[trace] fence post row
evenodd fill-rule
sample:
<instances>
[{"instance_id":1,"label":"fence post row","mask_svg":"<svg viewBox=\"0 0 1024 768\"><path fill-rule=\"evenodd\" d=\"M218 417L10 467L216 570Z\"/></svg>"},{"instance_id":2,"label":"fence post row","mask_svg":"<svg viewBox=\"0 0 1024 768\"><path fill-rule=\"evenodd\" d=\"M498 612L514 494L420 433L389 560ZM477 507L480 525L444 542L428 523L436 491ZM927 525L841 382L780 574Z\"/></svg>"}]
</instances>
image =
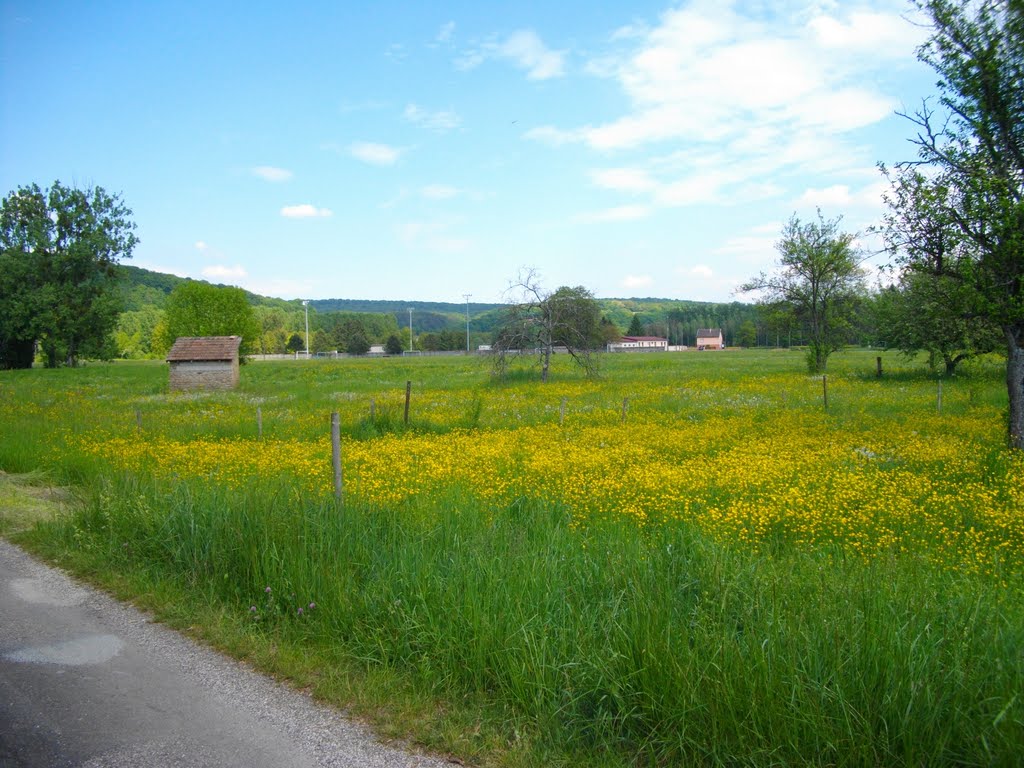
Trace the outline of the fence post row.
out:
<instances>
[{"instance_id":1,"label":"fence post row","mask_svg":"<svg viewBox=\"0 0 1024 768\"><path fill-rule=\"evenodd\" d=\"M412 382L407 380L405 396L404 418L404 422L407 426L409 419L409 415L411 392L411 388Z\"/></svg>"}]
</instances>

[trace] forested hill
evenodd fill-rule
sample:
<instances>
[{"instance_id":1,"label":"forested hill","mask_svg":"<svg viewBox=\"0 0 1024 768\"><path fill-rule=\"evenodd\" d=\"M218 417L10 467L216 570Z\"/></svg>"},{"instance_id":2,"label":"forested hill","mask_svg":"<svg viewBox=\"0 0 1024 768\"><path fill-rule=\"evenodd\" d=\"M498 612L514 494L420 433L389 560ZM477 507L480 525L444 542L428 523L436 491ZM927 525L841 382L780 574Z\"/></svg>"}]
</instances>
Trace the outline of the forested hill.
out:
<instances>
[{"instance_id":1,"label":"forested hill","mask_svg":"<svg viewBox=\"0 0 1024 768\"><path fill-rule=\"evenodd\" d=\"M717 303L648 297L644 298L606 298L597 300L604 315L625 334L635 315L647 334L666 336L674 344L694 344L698 327L723 328L727 344L737 344L740 327L745 324L759 326L756 306L739 302ZM338 318L354 315L387 316L394 319L394 326L401 330L408 328L408 310L413 309L412 320L415 334L436 334L445 331L465 331L466 307L465 303L359 299L310 300L310 326L314 328L330 326ZM188 279L122 264L119 268L124 278L125 309L131 314L141 313L147 316L146 325L155 324L170 292ZM501 321L503 304L469 302L470 324L476 342L486 343ZM246 292L251 304L259 309L262 317L268 310L280 310L293 320L294 330L304 330L304 322L297 320L304 311L301 301L268 297Z\"/></svg>"}]
</instances>

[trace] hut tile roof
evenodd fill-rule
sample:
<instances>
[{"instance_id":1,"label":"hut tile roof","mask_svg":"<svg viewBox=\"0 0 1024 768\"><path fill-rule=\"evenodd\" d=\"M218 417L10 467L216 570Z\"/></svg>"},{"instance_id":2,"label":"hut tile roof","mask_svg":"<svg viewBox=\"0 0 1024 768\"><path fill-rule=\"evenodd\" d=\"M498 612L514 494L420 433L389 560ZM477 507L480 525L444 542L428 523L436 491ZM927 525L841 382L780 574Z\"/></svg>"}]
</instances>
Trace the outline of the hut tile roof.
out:
<instances>
[{"instance_id":1,"label":"hut tile roof","mask_svg":"<svg viewBox=\"0 0 1024 768\"><path fill-rule=\"evenodd\" d=\"M208 336L206 337L178 337L165 358L169 362L214 361L231 361L237 356L240 344L242 340L240 336Z\"/></svg>"}]
</instances>

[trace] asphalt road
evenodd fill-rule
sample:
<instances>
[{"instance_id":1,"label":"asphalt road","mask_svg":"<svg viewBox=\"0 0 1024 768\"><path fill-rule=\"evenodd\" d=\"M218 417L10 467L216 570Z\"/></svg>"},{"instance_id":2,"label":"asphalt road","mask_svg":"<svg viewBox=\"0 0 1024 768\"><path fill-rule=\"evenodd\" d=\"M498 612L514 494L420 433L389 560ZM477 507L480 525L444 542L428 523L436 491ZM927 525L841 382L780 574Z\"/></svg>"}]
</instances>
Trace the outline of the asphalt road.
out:
<instances>
[{"instance_id":1,"label":"asphalt road","mask_svg":"<svg viewBox=\"0 0 1024 768\"><path fill-rule=\"evenodd\" d=\"M230 767L345 766L355 768L447 767L450 763L379 744L365 728L299 694L148 619L144 614L69 579L65 574L41 564L7 542L0 540L0 768L19 766L118 768L123 766Z\"/></svg>"}]
</instances>

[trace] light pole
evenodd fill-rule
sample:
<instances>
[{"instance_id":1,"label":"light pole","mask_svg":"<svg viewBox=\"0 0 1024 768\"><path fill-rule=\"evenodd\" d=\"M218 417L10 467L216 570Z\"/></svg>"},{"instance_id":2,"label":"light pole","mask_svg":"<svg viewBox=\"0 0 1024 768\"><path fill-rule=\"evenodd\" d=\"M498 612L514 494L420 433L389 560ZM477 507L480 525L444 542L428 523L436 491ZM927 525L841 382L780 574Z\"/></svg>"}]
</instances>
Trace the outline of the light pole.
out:
<instances>
[{"instance_id":1,"label":"light pole","mask_svg":"<svg viewBox=\"0 0 1024 768\"><path fill-rule=\"evenodd\" d=\"M310 355L309 344L309 329L308 310L309 300L302 300L305 310L305 330L306 344L305 355L308 360Z\"/></svg>"},{"instance_id":2,"label":"light pole","mask_svg":"<svg viewBox=\"0 0 1024 768\"><path fill-rule=\"evenodd\" d=\"M470 351L470 330L469 326L470 320L469 300L472 294L463 294L466 301L466 350L468 355Z\"/></svg>"},{"instance_id":3,"label":"light pole","mask_svg":"<svg viewBox=\"0 0 1024 768\"><path fill-rule=\"evenodd\" d=\"M413 336L412 315L413 309L408 307L409 319L409 323L410 343L409 350L411 354L413 350Z\"/></svg>"}]
</instances>

